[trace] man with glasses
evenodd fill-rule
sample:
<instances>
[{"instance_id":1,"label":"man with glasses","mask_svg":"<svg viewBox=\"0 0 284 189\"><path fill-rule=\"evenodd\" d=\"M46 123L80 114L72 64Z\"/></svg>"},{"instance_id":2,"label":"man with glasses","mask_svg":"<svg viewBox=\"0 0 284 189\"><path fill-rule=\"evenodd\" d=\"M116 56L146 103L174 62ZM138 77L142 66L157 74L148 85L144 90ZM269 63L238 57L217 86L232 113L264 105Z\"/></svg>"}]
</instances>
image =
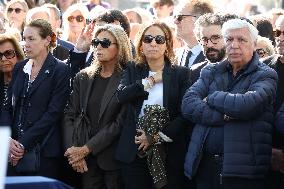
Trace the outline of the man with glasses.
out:
<instances>
[{"instance_id":1,"label":"man with glasses","mask_svg":"<svg viewBox=\"0 0 284 189\"><path fill-rule=\"evenodd\" d=\"M231 19L223 24L222 29L222 33L225 43L227 58L223 61L216 64L209 64L201 70L200 77L187 91L183 98L182 107L183 116L196 124L193 129L191 140L189 145L185 163L185 174L190 178L196 178L197 185L197 189L249 189L253 188L264 189L264 179L270 167L271 160L272 138L272 133L273 109L272 102L276 96L277 74L275 71L259 61L259 58L255 51L258 32L256 28L251 24L244 20L238 19Z\"/></svg>"},{"instance_id":2,"label":"man with glasses","mask_svg":"<svg viewBox=\"0 0 284 189\"><path fill-rule=\"evenodd\" d=\"M199 17L195 23L194 33L199 43L202 47L204 55L207 59L203 62L192 65L190 69L191 71L191 82L194 83L199 77L201 69L205 66L210 63L214 63L222 61L225 57L225 47L224 40L221 33L221 29L223 24L225 20L225 17L219 14L208 13Z\"/></svg>"},{"instance_id":3,"label":"man with glasses","mask_svg":"<svg viewBox=\"0 0 284 189\"><path fill-rule=\"evenodd\" d=\"M179 65L189 67L194 64L201 62L205 60L205 58L202 51L202 47L198 43L197 39L196 39L193 31L194 29L194 24L197 18L201 15L208 13L213 13L213 7L208 0L192 0L190 1L182 2L178 7L177 11L174 17L175 21L174 22L176 26L176 33L177 37L183 40L185 45L181 48L176 50L176 54L178 58Z\"/></svg>"},{"instance_id":4,"label":"man with glasses","mask_svg":"<svg viewBox=\"0 0 284 189\"><path fill-rule=\"evenodd\" d=\"M280 108L284 101L284 86L283 88L284 82L284 15L280 15L276 21L275 26L274 34L276 47L275 48L277 54L271 56L264 59L263 62L267 64L277 72L278 76L277 93L274 105L274 110L276 117ZM273 134L272 164L272 169L268 177L267 188L276 189L284 188L284 138L276 128Z\"/></svg>"}]
</instances>

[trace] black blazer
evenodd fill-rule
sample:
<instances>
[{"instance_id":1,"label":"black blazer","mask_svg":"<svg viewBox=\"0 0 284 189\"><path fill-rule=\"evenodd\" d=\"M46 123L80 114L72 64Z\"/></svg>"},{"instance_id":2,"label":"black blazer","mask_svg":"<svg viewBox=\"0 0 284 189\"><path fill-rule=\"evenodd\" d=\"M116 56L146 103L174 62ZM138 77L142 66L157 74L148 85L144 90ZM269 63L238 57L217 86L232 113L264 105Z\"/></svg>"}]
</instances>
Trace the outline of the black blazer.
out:
<instances>
[{"instance_id":1,"label":"black blazer","mask_svg":"<svg viewBox=\"0 0 284 189\"><path fill-rule=\"evenodd\" d=\"M20 98L28 75L24 73L23 68L28 60L21 61L15 65L12 78L8 91L8 100L7 105L1 115L1 119L2 123L12 126L12 134L14 138L24 145L27 150L37 142L41 143L50 131L52 127L55 127L54 131L47 141L42 150L42 155L45 157L55 157L61 155L60 119L63 113L70 91L70 70L68 66L59 60L55 58L49 53L38 75L32 84L27 96L27 110L24 117L23 124L23 131L24 133L22 137L18 139L17 124L14 120L18 117Z\"/></svg>"},{"instance_id":2,"label":"black blazer","mask_svg":"<svg viewBox=\"0 0 284 189\"><path fill-rule=\"evenodd\" d=\"M175 141L167 144L167 166L171 165L176 168L183 170L183 166L186 149L186 127L188 122L181 116L181 111L180 109L183 96L186 90L190 86L189 75L189 69L184 67L174 65L170 65L169 61L166 61L163 73L163 105L169 110L171 122L169 124L162 132ZM117 97L120 103L127 104L127 113L125 123L124 123L116 154L116 158L121 161L127 163L133 162L136 156L138 147L134 142L134 137L136 134L136 122L144 101L144 100L148 98L148 92L144 91L144 88L142 84L142 79L148 76L149 72L149 67L145 65L138 65L133 63L129 63L126 69L117 93Z\"/></svg>"},{"instance_id":3,"label":"black blazer","mask_svg":"<svg viewBox=\"0 0 284 189\"><path fill-rule=\"evenodd\" d=\"M119 136L121 131L121 123L124 118L123 115L125 115L123 112L124 110L119 103L115 95L116 90L119 84L121 77L121 73L115 71L111 77L101 100L101 104L97 128L92 128L96 131L86 144L88 147L92 149L92 155L96 157L97 164L104 170L115 170L120 168L118 161L114 157L115 151L118 141ZM74 80L73 89L70 102L67 109L66 108L64 123L64 132L65 142L70 145L65 147L72 147L72 140L74 121L75 118L80 115L83 104L89 101L90 95L95 77L97 77L91 66L79 72L76 76Z\"/></svg>"}]
</instances>

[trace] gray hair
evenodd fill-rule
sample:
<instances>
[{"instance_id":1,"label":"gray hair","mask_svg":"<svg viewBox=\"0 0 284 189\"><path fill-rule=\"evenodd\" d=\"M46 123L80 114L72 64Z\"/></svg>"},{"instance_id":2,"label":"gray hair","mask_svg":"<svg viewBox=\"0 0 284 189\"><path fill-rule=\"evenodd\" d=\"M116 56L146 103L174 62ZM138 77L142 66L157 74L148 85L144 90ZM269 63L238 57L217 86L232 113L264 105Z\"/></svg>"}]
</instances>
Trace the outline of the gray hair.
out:
<instances>
[{"instance_id":1,"label":"gray hair","mask_svg":"<svg viewBox=\"0 0 284 189\"><path fill-rule=\"evenodd\" d=\"M206 27L210 26L215 25L222 27L223 23L224 23L224 19L222 15L221 14L213 13L209 13L202 15L195 21L195 25L194 32L195 35L198 40L200 39L200 31L202 27Z\"/></svg>"},{"instance_id":2,"label":"gray hair","mask_svg":"<svg viewBox=\"0 0 284 189\"><path fill-rule=\"evenodd\" d=\"M247 28L254 42L256 42L258 37L258 31L253 25L246 21L241 19L231 19L233 20L229 20L223 24L222 29L222 35L225 36L226 36L229 30L245 28Z\"/></svg>"},{"instance_id":3,"label":"gray hair","mask_svg":"<svg viewBox=\"0 0 284 189\"><path fill-rule=\"evenodd\" d=\"M27 12L26 19L26 23L29 24L32 20L32 16L37 13L46 13L48 15L48 19L50 19L47 21L50 21L51 13L50 15L50 10L46 7L36 7L31 9Z\"/></svg>"}]
</instances>

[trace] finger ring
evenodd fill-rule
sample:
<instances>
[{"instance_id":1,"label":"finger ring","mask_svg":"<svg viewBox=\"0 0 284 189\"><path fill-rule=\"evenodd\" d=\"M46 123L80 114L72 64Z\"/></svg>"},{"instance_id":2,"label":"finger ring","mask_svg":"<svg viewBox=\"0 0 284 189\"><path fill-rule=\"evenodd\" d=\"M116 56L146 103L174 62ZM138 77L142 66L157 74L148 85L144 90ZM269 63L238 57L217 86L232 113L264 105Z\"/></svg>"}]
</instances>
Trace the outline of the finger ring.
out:
<instances>
[{"instance_id":1,"label":"finger ring","mask_svg":"<svg viewBox=\"0 0 284 189\"><path fill-rule=\"evenodd\" d=\"M12 158L15 156L12 154L9 156Z\"/></svg>"}]
</instances>

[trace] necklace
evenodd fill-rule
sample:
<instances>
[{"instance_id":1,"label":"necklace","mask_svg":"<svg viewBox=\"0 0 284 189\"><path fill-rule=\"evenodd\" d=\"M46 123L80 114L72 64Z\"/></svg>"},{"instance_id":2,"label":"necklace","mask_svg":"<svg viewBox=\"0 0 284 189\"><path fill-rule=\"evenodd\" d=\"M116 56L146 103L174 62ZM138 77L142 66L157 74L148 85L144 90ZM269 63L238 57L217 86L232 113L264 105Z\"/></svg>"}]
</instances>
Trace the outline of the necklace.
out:
<instances>
[{"instance_id":1,"label":"necklace","mask_svg":"<svg viewBox=\"0 0 284 189\"><path fill-rule=\"evenodd\" d=\"M41 68L41 66L36 67L33 61L32 66L31 79L33 82L36 78Z\"/></svg>"}]
</instances>

